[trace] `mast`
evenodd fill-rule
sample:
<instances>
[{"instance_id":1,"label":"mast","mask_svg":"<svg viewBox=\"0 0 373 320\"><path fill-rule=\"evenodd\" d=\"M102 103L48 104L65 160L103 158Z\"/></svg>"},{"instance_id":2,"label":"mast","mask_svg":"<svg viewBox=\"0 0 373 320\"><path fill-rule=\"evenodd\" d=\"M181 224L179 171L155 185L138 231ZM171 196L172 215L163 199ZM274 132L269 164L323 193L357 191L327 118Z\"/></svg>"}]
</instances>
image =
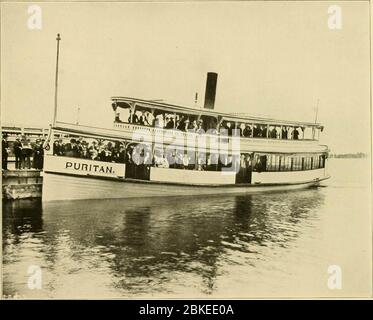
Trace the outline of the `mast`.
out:
<instances>
[{"instance_id":1,"label":"mast","mask_svg":"<svg viewBox=\"0 0 373 320\"><path fill-rule=\"evenodd\" d=\"M53 125L54 127L56 123L57 113L57 102L58 76L58 72L59 54L59 43L61 39L59 32L57 35L56 41L57 39L57 48L56 59L56 63L55 82L55 87L54 106L54 110L53 121Z\"/></svg>"},{"instance_id":2,"label":"mast","mask_svg":"<svg viewBox=\"0 0 373 320\"><path fill-rule=\"evenodd\" d=\"M319 100L318 98L315 112L315 125L317 123L318 117L318 112L319 104Z\"/></svg>"}]
</instances>

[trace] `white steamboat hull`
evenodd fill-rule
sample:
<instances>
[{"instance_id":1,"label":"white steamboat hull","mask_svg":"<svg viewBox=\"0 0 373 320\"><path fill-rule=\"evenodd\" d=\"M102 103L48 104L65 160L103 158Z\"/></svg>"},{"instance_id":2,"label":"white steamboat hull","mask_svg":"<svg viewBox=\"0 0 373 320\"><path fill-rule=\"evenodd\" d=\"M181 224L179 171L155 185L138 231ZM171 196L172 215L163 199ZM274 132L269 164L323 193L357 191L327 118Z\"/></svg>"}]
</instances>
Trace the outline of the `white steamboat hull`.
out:
<instances>
[{"instance_id":1,"label":"white steamboat hull","mask_svg":"<svg viewBox=\"0 0 373 320\"><path fill-rule=\"evenodd\" d=\"M303 182L274 184L242 185L217 185L213 186L201 185L191 185L172 183L162 183L150 181L134 180L130 179L116 180L102 179L94 177L68 175L51 173L45 172L43 176L43 190L42 201L69 200L94 199L126 198L168 196L191 196L227 194L247 194L260 192L281 191L307 188L319 185L320 182L326 178Z\"/></svg>"}]
</instances>

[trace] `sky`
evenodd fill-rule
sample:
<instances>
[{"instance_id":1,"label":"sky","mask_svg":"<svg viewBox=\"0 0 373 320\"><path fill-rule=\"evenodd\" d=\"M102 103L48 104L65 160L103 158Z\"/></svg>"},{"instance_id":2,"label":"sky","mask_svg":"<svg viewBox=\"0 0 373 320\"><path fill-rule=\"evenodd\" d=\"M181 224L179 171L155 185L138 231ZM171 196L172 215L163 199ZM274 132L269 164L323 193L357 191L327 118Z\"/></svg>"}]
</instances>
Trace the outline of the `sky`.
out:
<instances>
[{"instance_id":1,"label":"sky","mask_svg":"<svg viewBox=\"0 0 373 320\"><path fill-rule=\"evenodd\" d=\"M76 122L78 107L80 124L112 127L113 114L110 96L125 96L149 99L158 99L193 106L196 91L199 95L198 106L203 106L206 74L210 71L219 73L215 109L224 112L237 112L290 120L315 122L315 110L318 103L318 119L325 127L321 140L335 153L370 152L370 81L369 2L265 2L238 2L114 3L35 3L41 7L42 29L29 29L27 23L30 16L28 9L29 3L1 3L1 123L40 125L47 126L52 120L53 114L56 49L56 34L61 33L58 99L58 121ZM337 4L341 7L342 29L328 29L328 9L331 4Z\"/></svg>"}]
</instances>

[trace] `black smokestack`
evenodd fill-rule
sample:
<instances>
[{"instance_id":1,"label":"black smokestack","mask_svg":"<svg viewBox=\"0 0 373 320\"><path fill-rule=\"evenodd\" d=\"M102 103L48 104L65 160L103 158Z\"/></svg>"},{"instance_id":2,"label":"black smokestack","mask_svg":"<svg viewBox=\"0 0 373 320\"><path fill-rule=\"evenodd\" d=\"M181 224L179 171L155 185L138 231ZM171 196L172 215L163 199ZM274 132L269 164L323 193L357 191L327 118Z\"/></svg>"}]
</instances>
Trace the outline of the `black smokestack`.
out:
<instances>
[{"instance_id":1,"label":"black smokestack","mask_svg":"<svg viewBox=\"0 0 373 320\"><path fill-rule=\"evenodd\" d=\"M206 88L205 93L205 97L204 108L209 109L214 109L215 100L217 80L218 74L213 72L208 72L207 75Z\"/></svg>"}]
</instances>

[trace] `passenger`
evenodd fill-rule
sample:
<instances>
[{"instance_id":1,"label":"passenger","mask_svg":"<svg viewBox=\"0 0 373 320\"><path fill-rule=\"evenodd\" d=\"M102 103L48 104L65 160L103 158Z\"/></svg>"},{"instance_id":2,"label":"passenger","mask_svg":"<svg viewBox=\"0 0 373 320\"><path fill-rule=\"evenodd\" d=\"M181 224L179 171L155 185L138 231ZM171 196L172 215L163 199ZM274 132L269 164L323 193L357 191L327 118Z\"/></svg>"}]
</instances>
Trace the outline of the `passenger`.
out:
<instances>
[{"instance_id":1,"label":"passenger","mask_svg":"<svg viewBox=\"0 0 373 320\"><path fill-rule=\"evenodd\" d=\"M151 163L152 165L151 152L150 150L145 150L144 155L144 162L145 166L149 166Z\"/></svg>"},{"instance_id":2,"label":"passenger","mask_svg":"<svg viewBox=\"0 0 373 320\"><path fill-rule=\"evenodd\" d=\"M196 132L198 128L197 122L198 121L194 120L189 128L189 130L193 130L191 131Z\"/></svg>"},{"instance_id":3,"label":"passenger","mask_svg":"<svg viewBox=\"0 0 373 320\"><path fill-rule=\"evenodd\" d=\"M205 154L201 154L198 156L197 165L197 170L200 171L204 171L205 161Z\"/></svg>"},{"instance_id":4,"label":"passenger","mask_svg":"<svg viewBox=\"0 0 373 320\"><path fill-rule=\"evenodd\" d=\"M294 140L298 140L299 138L299 132L296 126L293 131L293 138Z\"/></svg>"},{"instance_id":5,"label":"passenger","mask_svg":"<svg viewBox=\"0 0 373 320\"><path fill-rule=\"evenodd\" d=\"M148 111L146 111L145 115L144 113L145 125L150 126L154 126L154 119L155 119L153 115L153 114Z\"/></svg>"},{"instance_id":6,"label":"passenger","mask_svg":"<svg viewBox=\"0 0 373 320\"><path fill-rule=\"evenodd\" d=\"M52 149L53 155L60 155L60 148L61 146L59 140L56 139L53 143Z\"/></svg>"},{"instance_id":7,"label":"passenger","mask_svg":"<svg viewBox=\"0 0 373 320\"><path fill-rule=\"evenodd\" d=\"M232 164L233 158L230 154L227 159L227 165L229 168Z\"/></svg>"},{"instance_id":8,"label":"passenger","mask_svg":"<svg viewBox=\"0 0 373 320\"><path fill-rule=\"evenodd\" d=\"M189 157L187 153L186 152L183 156L183 169L188 169L189 163Z\"/></svg>"},{"instance_id":9,"label":"passenger","mask_svg":"<svg viewBox=\"0 0 373 320\"><path fill-rule=\"evenodd\" d=\"M87 142L83 140L82 143L82 145L81 158L88 159L90 158L90 156L88 148L88 144Z\"/></svg>"},{"instance_id":10,"label":"passenger","mask_svg":"<svg viewBox=\"0 0 373 320\"><path fill-rule=\"evenodd\" d=\"M213 135L217 135L218 134L218 130L215 128L210 128L208 131L209 134Z\"/></svg>"},{"instance_id":11,"label":"passenger","mask_svg":"<svg viewBox=\"0 0 373 320\"><path fill-rule=\"evenodd\" d=\"M245 129L243 131L242 135L245 137L251 137L252 133L252 130L250 125L248 124L246 124Z\"/></svg>"},{"instance_id":12,"label":"passenger","mask_svg":"<svg viewBox=\"0 0 373 320\"><path fill-rule=\"evenodd\" d=\"M185 118L183 114L181 117L179 116L176 122L176 126L174 127L181 131L183 131L185 122Z\"/></svg>"},{"instance_id":13,"label":"passenger","mask_svg":"<svg viewBox=\"0 0 373 320\"><path fill-rule=\"evenodd\" d=\"M138 118L137 114L135 113L137 112L132 112L131 108L129 111L129 115L128 122L129 123L137 124L139 119Z\"/></svg>"},{"instance_id":14,"label":"passenger","mask_svg":"<svg viewBox=\"0 0 373 320\"><path fill-rule=\"evenodd\" d=\"M275 127L273 127L273 128L270 132L269 134L270 138L275 139L277 138L277 131Z\"/></svg>"},{"instance_id":15,"label":"passenger","mask_svg":"<svg viewBox=\"0 0 373 320\"><path fill-rule=\"evenodd\" d=\"M288 137L288 131L286 126L282 128L282 132L281 135L282 139L287 139Z\"/></svg>"},{"instance_id":16,"label":"passenger","mask_svg":"<svg viewBox=\"0 0 373 320\"><path fill-rule=\"evenodd\" d=\"M215 171L218 170L218 162L219 155L216 153L211 153L208 158L207 165L207 169L211 171Z\"/></svg>"},{"instance_id":17,"label":"passenger","mask_svg":"<svg viewBox=\"0 0 373 320\"><path fill-rule=\"evenodd\" d=\"M31 156L33 151L31 145L30 139L27 139L24 137L21 143L22 145L22 169L31 169Z\"/></svg>"},{"instance_id":18,"label":"passenger","mask_svg":"<svg viewBox=\"0 0 373 320\"><path fill-rule=\"evenodd\" d=\"M22 157L22 145L20 141L20 139L17 135L16 140L13 145L13 150L15 157L15 169L21 169Z\"/></svg>"},{"instance_id":19,"label":"passenger","mask_svg":"<svg viewBox=\"0 0 373 320\"><path fill-rule=\"evenodd\" d=\"M174 168L175 168L176 158L176 154L175 152L171 150L167 150L166 153L166 157L165 157L169 165L169 167Z\"/></svg>"},{"instance_id":20,"label":"passenger","mask_svg":"<svg viewBox=\"0 0 373 320\"><path fill-rule=\"evenodd\" d=\"M183 122L183 123L181 127L181 130L185 132L187 132L189 128L189 124L190 122L188 118Z\"/></svg>"},{"instance_id":21,"label":"passenger","mask_svg":"<svg viewBox=\"0 0 373 320\"><path fill-rule=\"evenodd\" d=\"M77 154L78 155L76 156L81 158L83 153L82 138L79 138L76 143Z\"/></svg>"},{"instance_id":22,"label":"passenger","mask_svg":"<svg viewBox=\"0 0 373 320\"><path fill-rule=\"evenodd\" d=\"M164 123L164 128L168 128L167 127L170 120L169 117L166 117Z\"/></svg>"},{"instance_id":23,"label":"passenger","mask_svg":"<svg viewBox=\"0 0 373 320\"><path fill-rule=\"evenodd\" d=\"M80 141L75 139L71 139L71 156L74 157L80 157Z\"/></svg>"},{"instance_id":24,"label":"passenger","mask_svg":"<svg viewBox=\"0 0 373 320\"><path fill-rule=\"evenodd\" d=\"M198 122L197 129L196 128L196 133L201 134L203 134L205 132L203 128L203 121L201 118Z\"/></svg>"},{"instance_id":25,"label":"passenger","mask_svg":"<svg viewBox=\"0 0 373 320\"><path fill-rule=\"evenodd\" d=\"M259 129L258 125L254 125L253 132L253 137L259 137Z\"/></svg>"},{"instance_id":26,"label":"passenger","mask_svg":"<svg viewBox=\"0 0 373 320\"><path fill-rule=\"evenodd\" d=\"M267 126L263 125L262 127L261 125L261 137L266 138L267 136Z\"/></svg>"},{"instance_id":27,"label":"passenger","mask_svg":"<svg viewBox=\"0 0 373 320\"><path fill-rule=\"evenodd\" d=\"M115 117L115 122L121 123L122 121L120 119L120 113L118 112L116 112Z\"/></svg>"},{"instance_id":28,"label":"passenger","mask_svg":"<svg viewBox=\"0 0 373 320\"><path fill-rule=\"evenodd\" d=\"M169 168L169 164L166 158L164 157L161 158L161 162L159 166L159 167L164 168Z\"/></svg>"},{"instance_id":29,"label":"passenger","mask_svg":"<svg viewBox=\"0 0 373 320\"><path fill-rule=\"evenodd\" d=\"M242 130L241 129L238 124L234 124L232 127L232 136L235 136L240 137L241 135Z\"/></svg>"},{"instance_id":30,"label":"passenger","mask_svg":"<svg viewBox=\"0 0 373 320\"><path fill-rule=\"evenodd\" d=\"M98 142L94 141L92 142L92 146L89 147L88 150L90 157L93 160L97 160L98 156L98 148L97 143Z\"/></svg>"},{"instance_id":31,"label":"passenger","mask_svg":"<svg viewBox=\"0 0 373 320\"><path fill-rule=\"evenodd\" d=\"M42 169L43 165L43 160L44 150L41 144L41 140L37 138L36 143L33 149L33 168L36 169Z\"/></svg>"},{"instance_id":32,"label":"passenger","mask_svg":"<svg viewBox=\"0 0 373 320\"><path fill-rule=\"evenodd\" d=\"M166 118L166 125L165 128L168 129L174 129L174 127L175 123L173 118L172 117L170 118ZM167 121L167 119L168 119L170 120Z\"/></svg>"},{"instance_id":33,"label":"passenger","mask_svg":"<svg viewBox=\"0 0 373 320\"><path fill-rule=\"evenodd\" d=\"M109 150L109 145L105 145L101 151L99 155L100 161L111 162L112 160L112 153L110 149Z\"/></svg>"},{"instance_id":34,"label":"passenger","mask_svg":"<svg viewBox=\"0 0 373 320\"><path fill-rule=\"evenodd\" d=\"M180 120L176 120L175 127L175 129L180 130L182 130L181 125L181 124Z\"/></svg>"},{"instance_id":35,"label":"passenger","mask_svg":"<svg viewBox=\"0 0 373 320\"><path fill-rule=\"evenodd\" d=\"M143 111L138 120L138 124L143 125L145 125L145 116Z\"/></svg>"},{"instance_id":36,"label":"passenger","mask_svg":"<svg viewBox=\"0 0 373 320\"><path fill-rule=\"evenodd\" d=\"M162 162L162 158L159 153L159 152L156 151L154 154L153 159L153 164L157 167L159 167L160 166Z\"/></svg>"},{"instance_id":37,"label":"passenger","mask_svg":"<svg viewBox=\"0 0 373 320\"><path fill-rule=\"evenodd\" d=\"M255 171L260 172L262 171L262 166L261 159L262 158L258 157L256 162L255 165Z\"/></svg>"},{"instance_id":38,"label":"passenger","mask_svg":"<svg viewBox=\"0 0 373 320\"><path fill-rule=\"evenodd\" d=\"M184 157L183 151L177 150L176 149L175 165L176 168L179 169L183 169L183 155Z\"/></svg>"},{"instance_id":39,"label":"passenger","mask_svg":"<svg viewBox=\"0 0 373 320\"><path fill-rule=\"evenodd\" d=\"M227 132L228 136L232 136L232 127L230 122L227 122L226 125Z\"/></svg>"},{"instance_id":40,"label":"passenger","mask_svg":"<svg viewBox=\"0 0 373 320\"><path fill-rule=\"evenodd\" d=\"M120 163L125 163L126 161L126 151L124 145L121 144L119 148L119 157L117 158L117 162Z\"/></svg>"},{"instance_id":41,"label":"passenger","mask_svg":"<svg viewBox=\"0 0 373 320\"><path fill-rule=\"evenodd\" d=\"M64 147L64 156L68 156L68 157L72 156L72 143L75 143L75 139L71 139L70 142L65 144Z\"/></svg>"},{"instance_id":42,"label":"passenger","mask_svg":"<svg viewBox=\"0 0 373 320\"><path fill-rule=\"evenodd\" d=\"M170 118L170 119L167 124L166 127L166 129L174 129L175 125L175 123L174 118Z\"/></svg>"},{"instance_id":43,"label":"passenger","mask_svg":"<svg viewBox=\"0 0 373 320\"><path fill-rule=\"evenodd\" d=\"M162 115L158 116L157 117L155 120L155 127L162 128L164 128L164 116Z\"/></svg>"},{"instance_id":44,"label":"passenger","mask_svg":"<svg viewBox=\"0 0 373 320\"><path fill-rule=\"evenodd\" d=\"M133 145L131 145L127 148L126 153L126 159L128 164L133 164L132 154L133 152Z\"/></svg>"},{"instance_id":45,"label":"passenger","mask_svg":"<svg viewBox=\"0 0 373 320\"><path fill-rule=\"evenodd\" d=\"M10 151L9 149L8 136L7 134L3 134L2 139L2 169L4 170L8 170L8 156Z\"/></svg>"}]
</instances>

